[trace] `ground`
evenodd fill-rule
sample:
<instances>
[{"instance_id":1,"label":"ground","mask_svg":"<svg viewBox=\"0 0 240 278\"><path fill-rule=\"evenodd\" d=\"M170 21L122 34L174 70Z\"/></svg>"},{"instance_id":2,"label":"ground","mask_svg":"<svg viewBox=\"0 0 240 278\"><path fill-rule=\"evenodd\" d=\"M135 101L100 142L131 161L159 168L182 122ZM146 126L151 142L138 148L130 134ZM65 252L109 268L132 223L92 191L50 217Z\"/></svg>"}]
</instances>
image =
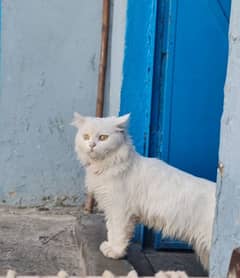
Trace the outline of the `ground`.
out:
<instances>
[{"instance_id":1,"label":"ground","mask_svg":"<svg viewBox=\"0 0 240 278\"><path fill-rule=\"evenodd\" d=\"M9 268L16 270L20 275L55 275L59 270L64 269L71 275L100 275L106 268L112 271L117 275L124 275L134 268L138 271L139 275L152 275L159 270L186 270L190 276L201 276L205 274L197 261L193 253L173 252L157 252L153 250L146 250L142 252L140 246L136 244L132 244L129 248L127 258L122 260L114 260L108 259L101 255L98 249L99 244L106 236L105 224L103 216L99 214L84 215L80 208L72 207L62 207L49 209L45 208L13 208L6 206L0 206L0 275L4 275Z\"/></svg>"}]
</instances>

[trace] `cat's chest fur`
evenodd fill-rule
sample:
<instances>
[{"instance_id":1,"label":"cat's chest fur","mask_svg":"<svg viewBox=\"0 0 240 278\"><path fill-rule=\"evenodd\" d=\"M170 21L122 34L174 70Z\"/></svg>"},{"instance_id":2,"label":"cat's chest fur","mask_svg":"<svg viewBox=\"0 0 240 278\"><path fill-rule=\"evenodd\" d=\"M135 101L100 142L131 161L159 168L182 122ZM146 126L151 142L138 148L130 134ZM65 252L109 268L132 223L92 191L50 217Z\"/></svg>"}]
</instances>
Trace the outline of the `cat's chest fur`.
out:
<instances>
[{"instance_id":1,"label":"cat's chest fur","mask_svg":"<svg viewBox=\"0 0 240 278\"><path fill-rule=\"evenodd\" d=\"M119 199L126 199L126 192L128 184L130 177L130 166L128 161L124 162L121 162L116 165L110 165L112 166L106 165L93 164L86 170L85 184L89 192L92 192L94 195L99 207L105 211L107 208L111 207L114 203L119 202Z\"/></svg>"}]
</instances>

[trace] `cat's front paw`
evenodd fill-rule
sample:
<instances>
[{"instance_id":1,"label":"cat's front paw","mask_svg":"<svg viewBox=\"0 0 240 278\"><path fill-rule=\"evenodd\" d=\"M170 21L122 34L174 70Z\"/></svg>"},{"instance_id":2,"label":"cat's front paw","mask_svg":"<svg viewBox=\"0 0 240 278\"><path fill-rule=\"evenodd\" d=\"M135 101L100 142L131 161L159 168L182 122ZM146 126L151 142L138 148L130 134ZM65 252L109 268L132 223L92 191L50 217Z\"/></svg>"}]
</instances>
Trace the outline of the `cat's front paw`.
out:
<instances>
[{"instance_id":1,"label":"cat's front paw","mask_svg":"<svg viewBox=\"0 0 240 278\"><path fill-rule=\"evenodd\" d=\"M108 241L105 241L101 243L100 248L99 248L101 252L102 252L104 256L109 257L107 258L118 259L124 257L126 253L125 250L121 249L122 248L112 247Z\"/></svg>"}]
</instances>

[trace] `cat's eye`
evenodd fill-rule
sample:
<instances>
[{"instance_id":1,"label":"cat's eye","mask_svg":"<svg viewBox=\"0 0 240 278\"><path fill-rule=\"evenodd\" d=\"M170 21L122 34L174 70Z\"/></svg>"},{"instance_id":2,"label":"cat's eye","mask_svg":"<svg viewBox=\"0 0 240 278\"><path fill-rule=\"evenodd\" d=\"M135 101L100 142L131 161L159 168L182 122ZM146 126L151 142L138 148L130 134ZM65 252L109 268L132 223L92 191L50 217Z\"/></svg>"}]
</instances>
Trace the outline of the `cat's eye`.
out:
<instances>
[{"instance_id":1,"label":"cat's eye","mask_svg":"<svg viewBox=\"0 0 240 278\"><path fill-rule=\"evenodd\" d=\"M106 141L104 140L108 139L109 136L107 135L100 135L99 138L100 141Z\"/></svg>"},{"instance_id":2,"label":"cat's eye","mask_svg":"<svg viewBox=\"0 0 240 278\"><path fill-rule=\"evenodd\" d=\"M89 134L83 134L83 139L85 140L89 140L90 138Z\"/></svg>"}]
</instances>

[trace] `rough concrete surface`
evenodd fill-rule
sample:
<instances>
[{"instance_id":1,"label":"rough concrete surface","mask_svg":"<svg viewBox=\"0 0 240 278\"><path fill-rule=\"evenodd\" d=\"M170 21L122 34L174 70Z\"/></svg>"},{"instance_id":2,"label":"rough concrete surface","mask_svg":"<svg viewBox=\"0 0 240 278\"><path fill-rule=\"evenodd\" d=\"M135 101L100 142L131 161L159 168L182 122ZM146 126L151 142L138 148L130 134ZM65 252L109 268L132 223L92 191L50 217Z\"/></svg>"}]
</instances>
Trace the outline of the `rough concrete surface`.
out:
<instances>
[{"instance_id":1,"label":"rough concrete surface","mask_svg":"<svg viewBox=\"0 0 240 278\"><path fill-rule=\"evenodd\" d=\"M19 275L55 275L59 270L63 269L71 275L101 275L103 271L107 269L118 275L124 276L133 268L142 276L151 276L159 270L185 270L190 276L204 276L205 274L196 259L194 253L170 252L159 252L152 250L144 250L143 252L138 244L131 244L128 250L127 258L120 260L114 260L106 258L100 253L99 248L100 243L106 239L106 230L103 215L99 214L84 215L81 209L76 207L42 208L14 208L6 206L0 206L0 275L5 275L9 268L16 270Z\"/></svg>"},{"instance_id":2,"label":"rough concrete surface","mask_svg":"<svg viewBox=\"0 0 240 278\"><path fill-rule=\"evenodd\" d=\"M4 275L8 269L15 269L19 275L55 275L59 270L64 269L70 275L84 275L82 274L100 275L106 268L120 275L125 275L133 267L125 260L119 260L115 261L106 258L98 251L99 243L105 239L105 225L102 216L95 214L86 216L81 213L80 209L68 207L60 208L54 208L47 210L44 208L35 208L19 209L0 206L0 275Z\"/></svg>"},{"instance_id":3,"label":"rough concrete surface","mask_svg":"<svg viewBox=\"0 0 240 278\"><path fill-rule=\"evenodd\" d=\"M146 250L144 253L147 258L151 263L153 267L154 271L154 273L160 271L158 270L168 271L166 270L184 271L190 276L208 276L207 272L204 271L199 261L194 253L181 251L177 252L166 251L158 252L151 250Z\"/></svg>"},{"instance_id":4,"label":"rough concrete surface","mask_svg":"<svg viewBox=\"0 0 240 278\"><path fill-rule=\"evenodd\" d=\"M139 244L131 244L128 251L128 259L140 276L153 276L156 272L160 271L167 271L171 270L178 271L185 271L189 276L196 277L196 276L200 277L207 276L207 272L204 271L196 256L193 252L185 251L181 250L177 251L156 251L152 249L148 249L142 250Z\"/></svg>"},{"instance_id":5,"label":"rough concrete surface","mask_svg":"<svg viewBox=\"0 0 240 278\"><path fill-rule=\"evenodd\" d=\"M19 275L54 275L61 269L65 269L69 274L74 275L80 274L79 253L75 240L74 229L76 218L64 209L61 213L56 210L55 212L44 211L40 211L36 209L11 209L0 207L0 214L0 275L4 275L7 269L15 269Z\"/></svg>"}]
</instances>

